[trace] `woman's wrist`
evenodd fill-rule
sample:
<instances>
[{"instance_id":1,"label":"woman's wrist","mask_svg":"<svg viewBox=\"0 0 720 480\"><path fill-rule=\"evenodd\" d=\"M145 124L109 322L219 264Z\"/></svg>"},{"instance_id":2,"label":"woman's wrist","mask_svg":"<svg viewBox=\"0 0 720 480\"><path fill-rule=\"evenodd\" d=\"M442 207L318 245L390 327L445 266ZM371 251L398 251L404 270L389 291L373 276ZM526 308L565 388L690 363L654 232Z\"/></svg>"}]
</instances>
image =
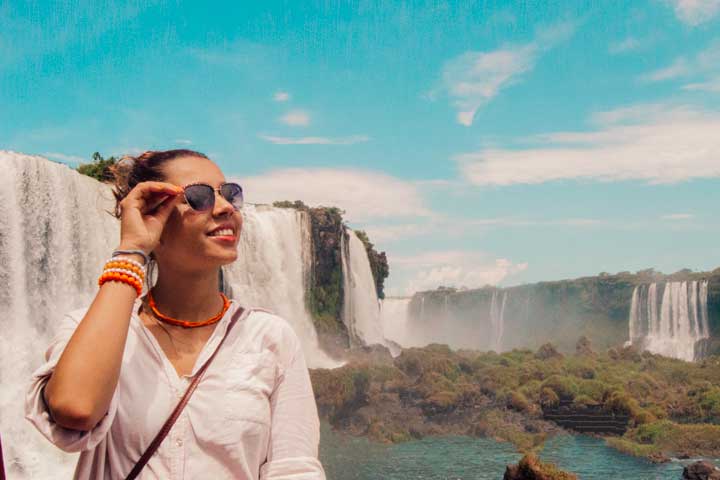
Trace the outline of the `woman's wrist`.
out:
<instances>
[{"instance_id":1,"label":"woman's wrist","mask_svg":"<svg viewBox=\"0 0 720 480\"><path fill-rule=\"evenodd\" d=\"M136 261L140 263L146 268L150 259L148 254L145 249L140 248L133 246L125 245L121 244L118 248L113 251L112 258L127 258Z\"/></svg>"}]
</instances>

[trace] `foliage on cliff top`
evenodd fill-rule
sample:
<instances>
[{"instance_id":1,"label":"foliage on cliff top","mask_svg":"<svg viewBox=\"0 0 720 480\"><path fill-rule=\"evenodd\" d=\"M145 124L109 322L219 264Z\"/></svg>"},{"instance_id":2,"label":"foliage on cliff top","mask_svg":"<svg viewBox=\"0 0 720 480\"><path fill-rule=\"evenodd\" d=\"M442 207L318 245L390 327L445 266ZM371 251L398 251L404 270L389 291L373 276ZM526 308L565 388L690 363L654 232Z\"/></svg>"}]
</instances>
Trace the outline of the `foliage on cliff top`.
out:
<instances>
[{"instance_id":1,"label":"foliage on cliff top","mask_svg":"<svg viewBox=\"0 0 720 480\"><path fill-rule=\"evenodd\" d=\"M92 162L86 164L82 163L75 169L80 173L89 176L103 182L107 182L112 180L113 176L109 170L109 168L116 163L117 159L113 156L105 158L98 152L94 152L92 156Z\"/></svg>"},{"instance_id":2,"label":"foliage on cliff top","mask_svg":"<svg viewBox=\"0 0 720 480\"><path fill-rule=\"evenodd\" d=\"M571 408L581 410L591 405L606 412L630 416L630 428L624 437L613 440L613 446L642 455L708 452L720 452L720 361L720 357L710 357L698 363L690 363L625 348L616 349L614 353L588 353L586 348L579 348L579 354L566 356L540 355L530 350L515 350L501 354L469 351L453 351L444 345L431 345L426 347L405 349L398 357L384 364L353 363L334 370L314 370L312 374L318 406L337 428L353 424L354 433L373 436L369 424L381 425L382 437L375 440L391 441L447 433L491 436L510 441L522 451L533 451L551 430L542 420L542 408L555 407L561 401L570 402ZM361 371L366 372L362 382L356 381Z\"/></svg>"}]
</instances>

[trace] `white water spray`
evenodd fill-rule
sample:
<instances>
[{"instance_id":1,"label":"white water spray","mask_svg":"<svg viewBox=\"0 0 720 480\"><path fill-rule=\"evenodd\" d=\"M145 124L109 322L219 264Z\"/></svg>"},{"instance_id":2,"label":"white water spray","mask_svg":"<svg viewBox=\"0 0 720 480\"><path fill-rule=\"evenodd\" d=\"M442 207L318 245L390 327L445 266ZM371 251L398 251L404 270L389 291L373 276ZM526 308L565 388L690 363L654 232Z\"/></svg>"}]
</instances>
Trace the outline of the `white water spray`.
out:
<instances>
[{"instance_id":1,"label":"white water spray","mask_svg":"<svg viewBox=\"0 0 720 480\"><path fill-rule=\"evenodd\" d=\"M502 295L502 300L498 301L499 292L496 288L493 292L491 300L490 315L493 337L493 342L492 347L494 351L498 353L502 352L502 343L504 332L504 326L505 320L504 315L507 298L507 291L504 291Z\"/></svg>"},{"instance_id":2,"label":"white water spray","mask_svg":"<svg viewBox=\"0 0 720 480\"><path fill-rule=\"evenodd\" d=\"M319 347L313 321L306 307L305 298L310 275L312 245L309 216L307 212L266 206L248 206L243 209L243 230L238 248L239 252L238 260L226 268L234 296L243 304L267 308L289 321L300 338L308 364L312 368L330 368L340 365L325 354Z\"/></svg>"},{"instance_id":3,"label":"white water spray","mask_svg":"<svg viewBox=\"0 0 720 480\"><path fill-rule=\"evenodd\" d=\"M404 347L415 346L417 342L413 341L413 333L409 327L408 322L408 311L411 297L387 297L381 301L381 321L384 334L386 338L395 342Z\"/></svg>"},{"instance_id":4,"label":"white water spray","mask_svg":"<svg viewBox=\"0 0 720 480\"><path fill-rule=\"evenodd\" d=\"M0 356L3 360L0 370L0 430L2 434L5 460L9 478L45 479L71 478L77 456L61 452L40 435L24 418L24 398L31 374L43 361L45 349L50 343L63 313L88 304L97 290L96 281L109 254L117 245L119 234L118 222L105 211L112 208L112 195L107 187L62 165L38 157L0 151L0 166L4 174L0 177L0 201L4 206L0 219L0 256L2 263L0 277L5 289L0 290L0 318L3 334L0 338Z\"/></svg>"},{"instance_id":5,"label":"white water spray","mask_svg":"<svg viewBox=\"0 0 720 480\"><path fill-rule=\"evenodd\" d=\"M691 361L696 359L696 346L698 341L709 337L707 295L708 281L665 282L658 316L657 284L636 286L633 293L629 322L630 343L652 352L671 357Z\"/></svg>"},{"instance_id":6,"label":"white water spray","mask_svg":"<svg viewBox=\"0 0 720 480\"><path fill-rule=\"evenodd\" d=\"M341 245L343 273L344 302L343 309L343 320L351 336L351 341L361 341L368 345L373 344L386 344L380 319L380 309L375 284L364 244L351 229L347 229L347 244L343 235Z\"/></svg>"}]
</instances>

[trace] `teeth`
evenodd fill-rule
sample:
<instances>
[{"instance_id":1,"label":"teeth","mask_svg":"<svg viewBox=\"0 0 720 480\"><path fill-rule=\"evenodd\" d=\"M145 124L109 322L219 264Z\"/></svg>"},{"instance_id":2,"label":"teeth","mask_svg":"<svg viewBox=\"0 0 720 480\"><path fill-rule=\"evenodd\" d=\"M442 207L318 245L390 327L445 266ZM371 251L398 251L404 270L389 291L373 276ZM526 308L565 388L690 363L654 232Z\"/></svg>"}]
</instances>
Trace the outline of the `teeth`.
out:
<instances>
[{"instance_id":1,"label":"teeth","mask_svg":"<svg viewBox=\"0 0 720 480\"><path fill-rule=\"evenodd\" d=\"M217 230L210 233L210 236L232 236L233 234L233 230L231 229L219 229L221 230Z\"/></svg>"}]
</instances>

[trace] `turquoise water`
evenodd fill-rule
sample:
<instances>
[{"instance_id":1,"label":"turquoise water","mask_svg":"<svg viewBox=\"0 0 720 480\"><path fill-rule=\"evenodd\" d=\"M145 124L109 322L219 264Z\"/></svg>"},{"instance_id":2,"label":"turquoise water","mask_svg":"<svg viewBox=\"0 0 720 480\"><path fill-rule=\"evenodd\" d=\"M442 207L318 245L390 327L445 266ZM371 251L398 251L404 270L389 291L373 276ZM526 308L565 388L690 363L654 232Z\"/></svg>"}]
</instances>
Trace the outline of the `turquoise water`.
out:
<instances>
[{"instance_id":1,"label":"turquoise water","mask_svg":"<svg viewBox=\"0 0 720 480\"><path fill-rule=\"evenodd\" d=\"M323 424L320 456L329 480L501 480L507 464L518 462L520 456L510 444L497 442L490 439L477 439L465 437L449 437L426 439L394 445L384 445L373 443L363 438L352 437L332 431L327 424ZM575 473L584 480L679 480L684 466L679 462L657 465L647 461L622 454L606 446L603 440L579 435L563 435L549 441L540 455L541 459L554 462L562 469Z\"/></svg>"}]
</instances>

